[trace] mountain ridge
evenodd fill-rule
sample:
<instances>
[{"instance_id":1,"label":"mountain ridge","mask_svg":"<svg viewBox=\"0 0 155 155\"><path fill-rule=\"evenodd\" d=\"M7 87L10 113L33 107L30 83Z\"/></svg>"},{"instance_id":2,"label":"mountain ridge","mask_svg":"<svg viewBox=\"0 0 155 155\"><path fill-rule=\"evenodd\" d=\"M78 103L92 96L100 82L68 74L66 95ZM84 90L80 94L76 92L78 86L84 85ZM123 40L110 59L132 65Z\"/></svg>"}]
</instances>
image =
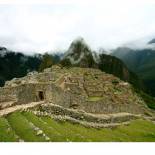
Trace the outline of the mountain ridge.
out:
<instances>
[{"instance_id":1,"label":"mountain ridge","mask_svg":"<svg viewBox=\"0 0 155 155\"><path fill-rule=\"evenodd\" d=\"M129 69L138 75L140 79L142 79L144 84L146 88L148 93L154 96L155 96L155 88L154 90L155 82L155 70L154 72L155 64L155 50L153 49L148 48L144 49L140 49L136 50L128 48L121 47L119 48L118 48L111 53L111 55L115 56L122 60L127 66ZM151 41L147 43L149 44Z\"/></svg>"}]
</instances>

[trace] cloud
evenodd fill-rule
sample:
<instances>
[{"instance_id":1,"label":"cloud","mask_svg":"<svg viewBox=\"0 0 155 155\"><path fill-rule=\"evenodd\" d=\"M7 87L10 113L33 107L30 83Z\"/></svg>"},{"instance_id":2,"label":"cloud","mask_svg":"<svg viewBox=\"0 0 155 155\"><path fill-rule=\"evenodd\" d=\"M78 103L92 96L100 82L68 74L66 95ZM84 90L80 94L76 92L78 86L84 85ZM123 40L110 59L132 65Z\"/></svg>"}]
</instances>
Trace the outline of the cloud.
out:
<instances>
[{"instance_id":1,"label":"cloud","mask_svg":"<svg viewBox=\"0 0 155 155\"><path fill-rule=\"evenodd\" d=\"M47 1L49 0L39 1L35 2L35 0L31 1L28 0L27 3L22 3L22 1L15 1L15 3L3 1L0 5L0 46L4 46L11 49L29 53L33 51L42 53L50 50L55 51L53 50L67 49L71 41L77 37L80 36L84 37L86 41L90 45L92 49L97 49L101 47L108 49L113 48L132 41L152 35L155 35L155 5L154 1L150 0L145 1L141 0L116 0L101 0L93 0L89 1L85 0L75 0L74 2L70 0L64 0L63 2L59 0L55 0Z\"/></svg>"}]
</instances>

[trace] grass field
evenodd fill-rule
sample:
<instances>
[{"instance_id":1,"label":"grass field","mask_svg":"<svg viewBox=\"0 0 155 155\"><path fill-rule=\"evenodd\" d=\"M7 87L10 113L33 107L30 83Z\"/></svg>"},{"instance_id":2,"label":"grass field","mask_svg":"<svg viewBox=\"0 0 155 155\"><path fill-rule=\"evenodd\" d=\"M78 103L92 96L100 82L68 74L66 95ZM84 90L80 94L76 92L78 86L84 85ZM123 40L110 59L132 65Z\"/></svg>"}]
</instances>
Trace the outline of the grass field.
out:
<instances>
[{"instance_id":1,"label":"grass field","mask_svg":"<svg viewBox=\"0 0 155 155\"><path fill-rule=\"evenodd\" d=\"M44 142L48 141L59 142L69 142L67 141L76 142L131 142L155 142L155 125L151 122L143 120L138 120L132 121L130 125L126 126L121 126L114 129L101 129L87 128L77 124L72 124L68 122L60 122L52 120L50 117L39 117L29 112L16 112L11 114L6 117L1 117L0 120L0 141L3 142L25 141L28 142Z\"/></svg>"}]
</instances>

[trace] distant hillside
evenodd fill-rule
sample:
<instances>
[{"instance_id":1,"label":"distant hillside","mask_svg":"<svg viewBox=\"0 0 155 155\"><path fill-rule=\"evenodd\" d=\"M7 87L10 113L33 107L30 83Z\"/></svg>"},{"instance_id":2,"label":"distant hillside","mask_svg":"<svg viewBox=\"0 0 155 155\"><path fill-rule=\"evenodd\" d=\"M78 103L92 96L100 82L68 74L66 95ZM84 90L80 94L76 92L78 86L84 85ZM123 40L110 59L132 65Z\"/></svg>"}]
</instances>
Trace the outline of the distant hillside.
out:
<instances>
[{"instance_id":1,"label":"distant hillside","mask_svg":"<svg viewBox=\"0 0 155 155\"><path fill-rule=\"evenodd\" d=\"M12 51L10 51L3 47L1 47L0 50L0 86L3 86L5 81L8 80L12 80L10 79L24 76L30 71L37 70L39 65L41 61L41 55L28 56L18 52L17 53Z\"/></svg>"},{"instance_id":2,"label":"distant hillside","mask_svg":"<svg viewBox=\"0 0 155 155\"><path fill-rule=\"evenodd\" d=\"M3 86L5 82L5 81L10 80L13 78L17 78L25 76L28 72L34 71L38 71L40 65L42 61L43 56L40 54L36 54L32 56L26 55L23 54L23 53L11 51L4 47L0 47L0 86ZM57 54L53 55L50 55L53 57L54 61L54 63L59 61L60 59L59 55L55 55Z\"/></svg>"},{"instance_id":3,"label":"distant hillside","mask_svg":"<svg viewBox=\"0 0 155 155\"><path fill-rule=\"evenodd\" d=\"M124 48L119 48L115 50L112 54L112 55L117 57L123 61L127 66L129 69L135 73L143 80L148 92L155 96L155 50L151 49L134 50L126 48L122 47Z\"/></svg>"},{"instance_id":4,"label":"distant hillside","mask_svg":"<svg viewBox=\"0 0 155 155\"><path fill-rule=\"evenodd\" d=\"M155 38L152 39L152 40L148 42L148 44L152 44L155 43Z\"/></svg>"},{"instance_id":5,"label":"distant hillside","mask_svg":"<svg viewBox=\"0 0 155 155\"><path fill-rule=\"evenodd\" d=\"M114 75L125 81L126 81L134 85L136 88L143 89L143 84L142 82L135 73L131 72L123 62L119 59L113 56L102 54L100 56L99 69L101 69L101 70Z\"/></svg>"}]
</instances>

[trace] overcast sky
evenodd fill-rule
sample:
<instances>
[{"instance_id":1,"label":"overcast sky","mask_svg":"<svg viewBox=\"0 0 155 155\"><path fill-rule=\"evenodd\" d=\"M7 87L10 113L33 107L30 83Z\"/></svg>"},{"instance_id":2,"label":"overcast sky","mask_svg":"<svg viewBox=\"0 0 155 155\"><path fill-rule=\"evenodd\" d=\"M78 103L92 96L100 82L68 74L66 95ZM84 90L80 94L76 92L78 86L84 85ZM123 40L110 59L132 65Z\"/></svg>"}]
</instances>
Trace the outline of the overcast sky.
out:
<instances>
[{"instance_id":1,"label":"overcast sky","mask_svg":"<svg viewBox=\"0 0 155 155\"><path fill-rule=\"evenodd\" d=\"M11 3L7 4L3 3L0 3L0 46L4 46L10 49L15 50L26 52L30 53L31 51L43 53L50 50L57 51L67 49L70 44L72 40L79 36L83 37L93 50L102 47L106 49L115 48L121 45L128 43L132 44L132 42L142 39L144 40L155 36L155 2L151 0L88 0L63 0L63 3L59 0L53 0L49 1L44 0L37 3L28 3L24 4L18 3Z\"/></svg>"}]
</instances>

